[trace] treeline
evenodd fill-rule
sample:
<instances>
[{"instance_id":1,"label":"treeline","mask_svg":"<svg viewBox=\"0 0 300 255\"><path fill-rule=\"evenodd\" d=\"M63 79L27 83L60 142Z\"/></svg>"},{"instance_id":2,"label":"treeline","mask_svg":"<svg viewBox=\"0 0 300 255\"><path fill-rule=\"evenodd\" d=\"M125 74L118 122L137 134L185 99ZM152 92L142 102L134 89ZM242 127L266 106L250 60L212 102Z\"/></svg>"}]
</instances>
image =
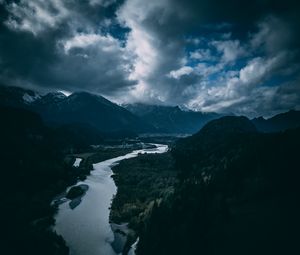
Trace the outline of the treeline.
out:
<instances>
[{"instance_id":1,"label":"treeline","mask_svg":"<svg viewBox=\"0 0 300 255\"><path fill-rule=\"evenodd\" d=\"M124 255L128 251L130 247L143 230L152 208L164 198L170 196L174 191L174 186L176 179L176 173L174 170L174 163L172 157L168 152L163 154L142 154L135 158L125 160L121 161L119 165L113 167L113 178L118 188L117 193L113 200L111 208L110 217L111 222L118 223L129 223L129 228L133 230L132 234L128 236L127 242L124 249Z\"/></svg>"},{"instance_id":2,"label":"treeline","mask_svg":"<svg viewBox=\"0 0 300 255\"><path fill-rule=\"evenodd\" d=\"M164 200L153 208L151 216L140 236L137 254L231 254L299 254L298 240L300 223L299 216L300 210L299 199L300 193L299 179L300 175L299 166L300 129L291 130L274 134L264 134L258 133L252 123L245 118L237 117L227 117L211 122L198 133L191 137L179 140L171 152L176 163L176 169L178 173L178 181L173 195Z\"/></svg>"}]
</instances>

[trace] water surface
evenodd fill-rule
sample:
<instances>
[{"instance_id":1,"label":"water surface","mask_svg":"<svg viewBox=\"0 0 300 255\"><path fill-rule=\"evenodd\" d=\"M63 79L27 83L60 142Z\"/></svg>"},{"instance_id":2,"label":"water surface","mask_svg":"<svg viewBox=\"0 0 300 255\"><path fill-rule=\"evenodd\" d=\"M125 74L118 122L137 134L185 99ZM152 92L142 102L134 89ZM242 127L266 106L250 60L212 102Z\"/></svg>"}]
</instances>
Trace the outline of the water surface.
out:
<instances>
[{"instance_id":1,"label":"water surface","mask_svg":"<svg viewBox=\"0 0 300 255\"><path fill-rule=\"evenodd\" d=\"M70 209L68 202L59 205L59 209L55 218L56 220L56 224L54 228L57 233L63 236L70 250L70 255L116 255L111 245L114 239L114 235L109 224L109 208L114 194L116 194L117 188L112 178L111 179L112 172L111 167L116 164L121 160L135 157L140 153L163 153L167 151L168 147L167 145L160 145L156 144L157 148L153 149L147 149L137 150L125 155L104 161L93 165L94 169L85 181L79 182L75 185L81 184L85 184L89 186L89 188L81 203L74 209Z\"/></svg>"}]
</instances>

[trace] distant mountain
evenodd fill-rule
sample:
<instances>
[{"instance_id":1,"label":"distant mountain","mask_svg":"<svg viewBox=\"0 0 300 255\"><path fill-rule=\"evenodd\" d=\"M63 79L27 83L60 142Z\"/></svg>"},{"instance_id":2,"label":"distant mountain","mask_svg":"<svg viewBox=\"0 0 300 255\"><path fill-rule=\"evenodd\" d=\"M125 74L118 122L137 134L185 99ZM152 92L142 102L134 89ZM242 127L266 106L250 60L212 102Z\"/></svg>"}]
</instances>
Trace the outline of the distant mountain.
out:
<instances>
[{"instance_id":1,"label":"distant mountain","mask_svg":"<svg viewBox=\"0 0 300 255\"><path fill-rule=\"evenodd\" d=\"M40 95L34 91L13 87L6 87L2 86L0 89L0 97L2 105L17 107L31 110L41 115L46 124L51 124L52 126L71 125L79 126L82 128L85 126L90 129L99 130L97 131L105 135L122 136L127 136L139 133L152 132L155 130L150 124L146 124L139 118L124 108L113 103L101 96L96 95L84 92L80 92L74 93L68 97L59 92L53 93L49 93L45 95Z\"/></svg>"},{"instance_id":2,"label":"distant mountain","mask_svg":"<svg viewBox=\"0 0 300 255\"><path fill-rule=\"evenodd\" d=\"M276 115L268 119L264 119L263 117L256 118L252 120L253 123L259 131L264 132L276 132L283 131L289 129L300 127L300 111L290 110L290 111Z\"/></svg>"},{"instance_id":3,"label":"distant mountain","mask_svg":"<svg viewBox=\"0 0 300 255\"><path fill-rule=\"evenodd\" d=\"M42 115L46 122L54 124L65 124L76 123L85 124L97 129L101 132L105 133L124 132L139 133L148 132L152 130L150 125L145 125L142 120L125 109L113 103L101 96L96 95L84 92L78 92L66 97L56 94L48 94L33 103L33 108Z\"/></svg>"},{"instance_id":4,"label":"distant mountain","mask_svg":"<svg viewBox=\"0 0 300 255\"><path fill-rule=\"evenodd\" d=\"M169 106L149 105L138 103L134 104L123 105L125 108L134 114L138 116L146 122L152 125L156 128L158 132L165 133L194 133L200 130L205 124L211 120L221 117L221 115L214 113L206 113L191 111L186 111L181 109L177 106L175 107Z\"/></svg>"}]
</instances>

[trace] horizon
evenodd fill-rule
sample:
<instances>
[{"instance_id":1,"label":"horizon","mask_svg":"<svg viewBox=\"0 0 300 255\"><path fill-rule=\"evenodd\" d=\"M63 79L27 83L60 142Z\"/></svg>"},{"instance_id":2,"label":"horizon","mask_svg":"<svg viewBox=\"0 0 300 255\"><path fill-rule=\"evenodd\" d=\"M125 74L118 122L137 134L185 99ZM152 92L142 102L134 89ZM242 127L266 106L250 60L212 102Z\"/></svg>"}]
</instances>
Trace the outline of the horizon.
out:
<instances>
[{"instance_id":1,"label":"horizon","mask_svg":"<svg viewBox=\"0 0 300 255\"><path fill-rule=\"evenodd\" d=\"M112 103L124 108L129 105L155 106L162 107L169 107L174 108L178 107L181 111L186 111L197 112L205 114L216 113L216 114L220 114L220 116L234 116L238 117L242 116L246 117L250 120L262 118L266 120L267 120L278 115L286 113L293 111L299 111L299 109L293 108L292 108L285 110L279 110L272 114L271 113L264 115L255 115L253 116L245 114L236 114L232 112L221 112L207 111L207 112L195 109L191 109L183 105L174 105L161 103L143 102L135 101L137 102L127 103L119 103L108 97L107 96L96 93L89 91L80 90L72 92L63 90L46 90L38 91L40 90L35 90L35 88L27 88L16 86L6 86L6 85L3 87L9 88L26 89L31 91L42 97L50 93L60 93L64 95L65 97L69 97L74 94L79 93L85 93L102 97ZM39 98L35 98L32 102L33 102Z\"/></svg>"},{"instance_id":2,"label":"horizon","mask_svg":"<svg viewBox=\"0 0 300 255\"><path fill-rule=\"evenodd\" d=\"M157 0L147 3L136 0L90 0L84 3L75 0L67 1L59 1L51 0L46 3L40 0L26 1L0 0L0 29L1 33L0 46L0 84L9 85L43 91L61 91L66 95L80 91L101 95L117 104L134 103L175 106L203 112L231 113L253 117L264 116L273 116L291 109L300 110L300 55L299 44L300 24L297 18L300 13L300 4L293 0L256 2L243 5L235 1L200 1Z\"/></svg>"}]
</instances>

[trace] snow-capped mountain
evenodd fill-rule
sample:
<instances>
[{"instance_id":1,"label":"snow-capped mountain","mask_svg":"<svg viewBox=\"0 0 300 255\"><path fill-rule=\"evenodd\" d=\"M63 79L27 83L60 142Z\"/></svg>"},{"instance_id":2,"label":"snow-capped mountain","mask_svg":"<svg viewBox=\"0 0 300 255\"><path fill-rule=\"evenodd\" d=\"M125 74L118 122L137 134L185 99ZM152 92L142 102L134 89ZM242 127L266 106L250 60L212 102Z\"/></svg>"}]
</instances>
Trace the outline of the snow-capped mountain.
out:
<instances>
[{"instance_id":1,"label":"snow-capped mountain","mask_svg":"<svg viewBox=\"0 0 300 255\"><path fill-rule=\"evenodd\" d=\"M137 133L152 132L155 130L151 125L144 123L141 119L124 108L108 100L101 96L85 92L76 92L67 97L67 96L60 92L53 92L43 95L38 94L34 91L15 87L2 87L0 89L0 97L2 105L11 106L19 108L24 108L36 112L43 118L44 122L56 126L67 125L72 124L81 126L85 125L104 133L117 133L121 132L126 133Z\"/></svg>"}]
</instances>

